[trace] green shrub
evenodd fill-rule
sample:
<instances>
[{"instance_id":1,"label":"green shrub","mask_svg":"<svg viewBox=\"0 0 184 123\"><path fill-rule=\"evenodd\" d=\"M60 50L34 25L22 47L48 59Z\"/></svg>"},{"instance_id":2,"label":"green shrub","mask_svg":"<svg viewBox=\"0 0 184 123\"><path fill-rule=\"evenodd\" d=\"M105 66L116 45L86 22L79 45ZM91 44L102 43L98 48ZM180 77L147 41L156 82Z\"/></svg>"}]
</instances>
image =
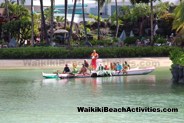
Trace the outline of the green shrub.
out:
<instances>
[{"instance_id":1,"label":"green shrub","mask_svg":"<svg viewBox=\"0 0 184 123\"><path fill-rule=\"evenodd\" d=\"M159 35L155 35L154 38L154 42L156 43L163 44L167 42L166 38L164 38L164 37Z\"/></svg>"},{"instance_id":2,"label":"green shrub","mask_svg":"<svg viewBox=\"0 0 184 123\"><path fill-rule=\"evenodd\" d=\"M170 52L170 59L172 60L173 64L177 64L183 66L184 66L184 50L177 48L173 50Z\"/></svg>"},{"instance_id":3,"label":"green shrub","mask_svg":"<svg viewBox=\"0 0 184 123\"><path fill-rule=\"evenodd\" d=\"M104 46L108 46L112 45L113 41L112 43L113 40L107 39L109 40L94 40L90 41L93 46L97 45Z\"/></svg>"},{"instance_id":4,"label":"green shrub","mask_svg":"<svg viewBox=\"0 0 184 123\"><path fill-rule=\"evenodd\" d=\"M170 52L171 52L177 48L175 47L135 47L131 46L133 47L114 47L98 48L92 47L94 48L85 47L75 47L71 49L67 49L63 47L36 47L16 48L4 48L0 49L0 59L47 59L55 59L82 58L90 58L90 55L93 50L94 49L96 49L99 54L100 58L116 58L135 57L168 57ZM171 61L174 57L175 59L175 55L171 55Z\"/></svg>"},{"instance_id":5,"label":"green shrub","mask_svg":"<svg viewBox=\"0 0 184 123\"><path fill-rule=\"evenodd\" d=\"M124 41L125 44L135 44L137 39L136 37L127 37Z\"/></svg>"}]
</instances>

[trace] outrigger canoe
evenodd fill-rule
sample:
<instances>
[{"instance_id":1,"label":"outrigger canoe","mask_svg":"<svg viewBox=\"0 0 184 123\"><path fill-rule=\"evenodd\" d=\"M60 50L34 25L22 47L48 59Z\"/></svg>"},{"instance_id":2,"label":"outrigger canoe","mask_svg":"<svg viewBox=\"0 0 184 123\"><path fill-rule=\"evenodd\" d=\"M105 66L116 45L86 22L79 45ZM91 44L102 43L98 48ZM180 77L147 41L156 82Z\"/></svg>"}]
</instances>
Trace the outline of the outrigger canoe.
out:
<instances>
[{"instance_id":1,"label":"outrigger canoe","mask_svg":"<svg viewBox=\"0 0 184 123\"><path fill-rule=\"evenodd\" d=\"M145 68L139 69L141 68L136 68L130 69L125 72L127 72L126 74L122 72L108 70L96 71L92 71L91 74L84 75L82 74L61 74L47 73L43 73L42 71L42 76L45 78L62 78L60 79L65 78L80 78L95 77L99 77L114 76L122 76L137 75L145 75L150 73L154 71L155 69L155 67L148 67L150 68Z\"/></svg>"}]
</instances>

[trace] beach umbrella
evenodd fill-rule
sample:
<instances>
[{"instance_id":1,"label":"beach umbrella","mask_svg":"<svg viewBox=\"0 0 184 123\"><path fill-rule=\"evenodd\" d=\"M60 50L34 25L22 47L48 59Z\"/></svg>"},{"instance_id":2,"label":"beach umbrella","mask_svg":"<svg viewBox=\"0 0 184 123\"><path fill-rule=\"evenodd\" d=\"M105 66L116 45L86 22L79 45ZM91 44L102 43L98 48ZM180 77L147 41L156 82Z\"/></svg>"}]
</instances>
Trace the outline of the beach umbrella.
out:
<instances>
[{"instance_id":1,"label":"beach umbrella","mask_svg":"<svg viewBox=\"0 0 184 123\"><path fill-rule=\"evenodd\" d=\"M156 35L156 31L158 30L158 25L156 24L154 28L154 35Z\"/></svg>"},{"instance_id":2,"label":"beach umbrella","mask_svg":"<svg viewBox=\"0 0 184 123\"><path fill-rule=\"evenodd\" d=\"M119 41L124 41L126 39L126 35L125 30L123 30L119 38L121 40Z\"/></svg>"},{"instance_id":3,"label":"beach umbrella","mask_svg":"<svg viewBox=\"0 0 184 123\"><path fill-rule=\"evenodd\" d=\"M130 37L134 37L133 31L131 29L130 36Z\"/></svg>"}]
</instances>

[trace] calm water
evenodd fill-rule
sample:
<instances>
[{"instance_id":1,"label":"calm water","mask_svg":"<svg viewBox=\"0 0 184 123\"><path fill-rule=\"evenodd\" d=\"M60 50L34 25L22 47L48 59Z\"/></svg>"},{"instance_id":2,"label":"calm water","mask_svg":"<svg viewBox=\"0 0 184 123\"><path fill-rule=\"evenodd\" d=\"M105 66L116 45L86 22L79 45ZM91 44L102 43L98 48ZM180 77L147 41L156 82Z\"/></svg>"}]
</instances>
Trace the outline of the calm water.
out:
<instances>
[{"instance_id":1,"label":"calm water","mask_svg":"<svg viewBox=\"0 0 184 123\"><path fill-rule=\"evenodd\" d=\"M117 77L97 78L89 78L57 80L53 79L43 79L41 75L41 70L0 70L0 123L121 123L162 123L184 123L184 86L180 85L172 85L169 68L160 68L148 75L140 76ZM104 113L100 112L96 113L77 113L77 106L92 107L98 107L105 106L114 108L123 107L145 107L168 108L178 108L179 112L171 113L160 113L156 112L150 113L151 112L143 113L139 112L129 113L123 112L125 113ZM43 70L46 72L54 70Z\"/></svg>"}]
</instances>

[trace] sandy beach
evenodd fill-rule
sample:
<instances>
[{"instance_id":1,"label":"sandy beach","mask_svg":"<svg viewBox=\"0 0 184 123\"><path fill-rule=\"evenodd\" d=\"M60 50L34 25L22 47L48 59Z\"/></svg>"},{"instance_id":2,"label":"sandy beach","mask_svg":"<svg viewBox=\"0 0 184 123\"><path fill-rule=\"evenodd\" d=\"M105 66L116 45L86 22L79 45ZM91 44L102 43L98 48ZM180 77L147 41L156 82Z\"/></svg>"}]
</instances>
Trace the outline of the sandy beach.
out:
<instances>
[{"instance_id":1,"label":"sandy beach","mask_svg":"<svg viewBox=\"0 0 184 123\"><path fill-rule=\"evenodd\" d=\"M59 68L63 68L64 65L67 64L71 67L73 63L77 63L79 67L81 66L84 60L85 59L29 59L13 60L9 60L1 59L0 62L0 69L46 69L50 68L52 69ZM102 59L98 59L99 63L101 63L105 65L110 65L111 62L118 62L122 63L125 61L127 61L130 65L133 68L138 67L142 68L147 67L153 67L151 66L158 67L170 67L172 63L172 61L168 58L170 57L158 57L152 58L147 57L145 58L112 58ZM91 60L90 59L86 59L90 64Z\"/></svg>"}]
</instances>

